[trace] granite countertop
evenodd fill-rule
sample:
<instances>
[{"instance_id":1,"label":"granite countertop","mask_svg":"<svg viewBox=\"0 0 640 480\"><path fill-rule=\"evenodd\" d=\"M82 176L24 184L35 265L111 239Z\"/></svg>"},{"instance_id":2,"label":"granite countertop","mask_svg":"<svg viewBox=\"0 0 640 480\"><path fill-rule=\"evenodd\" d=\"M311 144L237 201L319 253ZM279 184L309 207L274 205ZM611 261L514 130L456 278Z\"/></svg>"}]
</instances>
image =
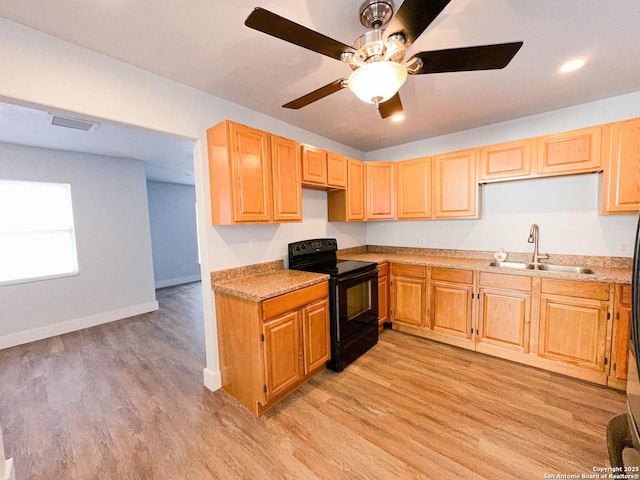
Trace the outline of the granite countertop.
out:
<instances>
[{"instance_id":1,"label":"granite countertop","mask_svg":"<svg viewBox=\"0 0 640 480\"><path fill-rule=\"evenodd\" d=\"M211 284L214 291L239 297L251 301L258 302L323 282L329 280L329 275L293 270L285 270L283 266L283 260L220 271L211 273Z\"/></svg>"},{"instance_id":2,"label":"granite countertop","mask_svg":"<svg viewBox=\"0 0 640 480\"><path fill-rule=\"evenodd\" d=\"M613 265L588 265L596 274L581 274L532 270L522 270L488 266L491 258L471 258L421 254L417 253L372 252L360 253L339 252L339 258L347 260L359 260L380 263L389 262L455 269L472 270L495 273L505 273L517 275L595 282L631 284L631 268ZM554 258L554 264L576 265L578 263L561 263ZM510 258L506 261L518 262L527 260ZM544 263L552 263L548 261Z\"/></svg>"}]
</instances>

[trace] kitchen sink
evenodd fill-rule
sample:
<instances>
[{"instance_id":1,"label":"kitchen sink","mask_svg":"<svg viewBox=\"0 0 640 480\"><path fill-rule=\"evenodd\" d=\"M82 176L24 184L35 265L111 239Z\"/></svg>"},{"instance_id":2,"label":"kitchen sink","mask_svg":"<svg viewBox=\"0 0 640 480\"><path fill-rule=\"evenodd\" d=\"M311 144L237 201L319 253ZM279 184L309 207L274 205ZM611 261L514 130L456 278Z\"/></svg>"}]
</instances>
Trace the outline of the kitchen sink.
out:
<instances>
[{"instance_id":1,"label":"kitchen sink","mask_svg":"<svg viewBox=\"0 0 640 480\"><path fill-rule=\"evenodd\" d=\"M591 268L576 266L570 266L547 264L520 263L518 262L504 262L490 261L487 266L525 270L536 270L548 272L584 274L595 274L596 272Z\"/></svg>"},{"instance_id":2,"label":"kitchen sink","mask_svg":"<svg viewBox=\"0 0 640 480\"><path fill-rule=\"evenodd\" d=\"M507 262L490 261L488 265L489 266L506 268L519 269L534 269L535 265L530 263Z\"/></svg>"}]
</instances>

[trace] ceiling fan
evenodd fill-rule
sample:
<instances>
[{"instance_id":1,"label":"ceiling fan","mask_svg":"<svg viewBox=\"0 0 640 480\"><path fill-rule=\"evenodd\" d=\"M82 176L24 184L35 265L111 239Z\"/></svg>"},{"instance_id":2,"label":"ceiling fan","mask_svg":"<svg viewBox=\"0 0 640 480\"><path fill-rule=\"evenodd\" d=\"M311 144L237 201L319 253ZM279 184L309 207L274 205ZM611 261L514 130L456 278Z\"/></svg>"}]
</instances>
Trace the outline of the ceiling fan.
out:
<instances>
[{"instance_id":1,"label":"ceiling fan","mask_svg":"<svg viewBox=\"0 0 640 480\"><path fill-rule=\"evenodd\" d=\"M360 9L360 21L369 31L355 40L351 47L260 7L255 8L245 21L246 26L348 64L353 71L348 78L339 79L284 105L283 108L298 109L347 87L355 93L362 101L373 104L383 119L403 112L398 91L409 75L500 69L506 67L524 43L517 42L420 52L415 54L404 64L405 52L452 0L405 0L395 14L393 0L366 0Z\"/></svg>"}]
</instances>

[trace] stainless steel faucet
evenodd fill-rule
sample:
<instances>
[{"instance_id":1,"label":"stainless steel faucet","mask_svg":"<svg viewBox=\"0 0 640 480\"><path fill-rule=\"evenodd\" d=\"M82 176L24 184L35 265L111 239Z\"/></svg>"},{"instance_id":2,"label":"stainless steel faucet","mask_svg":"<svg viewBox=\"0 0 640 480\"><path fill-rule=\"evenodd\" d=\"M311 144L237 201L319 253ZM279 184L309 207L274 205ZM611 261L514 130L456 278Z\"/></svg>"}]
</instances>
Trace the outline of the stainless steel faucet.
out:
<instances>
[{"instance_id":1,"label":"stainless steel faucet","mask_svg":"<svg viewBox=\"0 0 640 480\"><path fill-rule=\"evenodd\" d=\"M532 262L535 264L538 264L540 259L549 259L549 254L539 254L539 229L538 225L534 223L531 227L528 239L528 243L534 243L534 249Z\"/></svg>"}]
</instances>

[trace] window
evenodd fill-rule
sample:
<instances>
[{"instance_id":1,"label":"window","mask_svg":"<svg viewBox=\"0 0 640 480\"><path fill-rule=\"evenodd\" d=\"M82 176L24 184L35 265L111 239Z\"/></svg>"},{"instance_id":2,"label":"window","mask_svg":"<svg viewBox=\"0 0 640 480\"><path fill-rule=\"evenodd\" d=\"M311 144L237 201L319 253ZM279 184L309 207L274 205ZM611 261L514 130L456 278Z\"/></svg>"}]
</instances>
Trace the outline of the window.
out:
<instances>
[{"instance_id":1,"label":"window","mask_svg":"<svg viewBox=\"0 0 640 480\"><path fill-rule=\"evenodd\" d=\"M0 285L19 283L78 274L78 268L73 219L70 185L66 184L4 180L0 180Z\"/></svg>"}]
</instances>

